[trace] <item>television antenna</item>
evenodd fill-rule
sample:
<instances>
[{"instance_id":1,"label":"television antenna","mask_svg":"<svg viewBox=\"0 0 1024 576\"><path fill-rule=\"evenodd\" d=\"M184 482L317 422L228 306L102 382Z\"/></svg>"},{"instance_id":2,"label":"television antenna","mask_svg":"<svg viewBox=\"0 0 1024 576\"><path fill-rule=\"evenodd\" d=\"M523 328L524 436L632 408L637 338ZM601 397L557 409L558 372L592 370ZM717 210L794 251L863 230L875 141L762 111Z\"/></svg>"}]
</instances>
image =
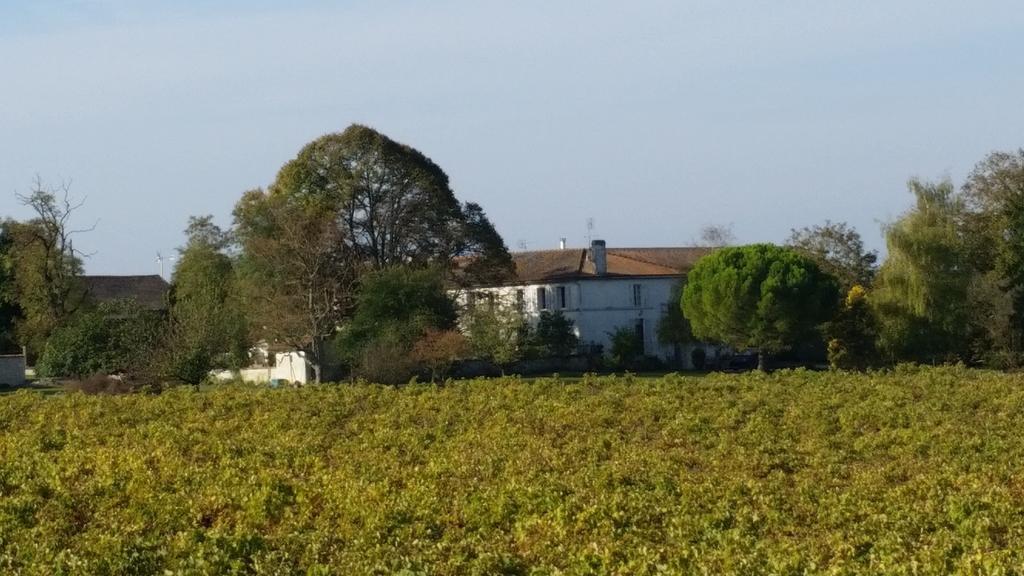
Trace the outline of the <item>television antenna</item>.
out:
<instances>
[{"instance_id":1,"label":"television antenna","mask_svg":"<svg viewBox=\"0 0 1024 576\"><path fill-rule=\"evenodd\" d=\"M592 242L593 231L595 226L593 217L588 217L586 221L586 225L587 233L586 237L587 239L587 246L590 246Z\"/></svg>"}]
</instances>

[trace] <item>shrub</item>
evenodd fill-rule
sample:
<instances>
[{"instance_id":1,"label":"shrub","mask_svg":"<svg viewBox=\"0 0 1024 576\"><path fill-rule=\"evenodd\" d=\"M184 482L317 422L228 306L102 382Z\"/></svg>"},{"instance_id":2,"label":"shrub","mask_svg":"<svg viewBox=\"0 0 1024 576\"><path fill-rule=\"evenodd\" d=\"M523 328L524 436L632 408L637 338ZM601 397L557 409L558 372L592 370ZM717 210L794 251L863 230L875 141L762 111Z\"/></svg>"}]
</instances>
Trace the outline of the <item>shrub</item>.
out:
<instances>
[{"instance_id":1,"label":"shrub","mask_svg":"<svg viewBox=\"0 0 1024 576\"><path fill-rule=\"evenodd\" d=\"M385 333L370 341L364 348L354 371L355 376L370 382L382 384L401 384L407 382L417 374L418 369L416 361L412 357L410 346L399 334L391 333Z\"/></svg>"},{"instance_id":2,"label":"shrub","mask_svg":"<svg viewBox=\"0 0 1024 576\"><path fill-rule=\"evenodd\" d=\"M611 346L610 350L611 360L614 366L620 369L626 369L631 367L643 354L643 343L632 328L624 326L619 328L610 334L611 340Z\"/></svg>"},{"instance_id":3,"label":"shrub","mask_svg":"<svg viewBox=\"0 0 1024 576\"><path fill-rule=\"evenodd\" d=\"M68 377L81 378L95 374L124 374L134 377L150 374L155 350L161 328L161 318L155 313L143 309L133 302L123 301L103 304L96 308L80 312L66 325L56 330L47 342L38 366L39 374L44 377Z\"/></svg>"}]
</instances>

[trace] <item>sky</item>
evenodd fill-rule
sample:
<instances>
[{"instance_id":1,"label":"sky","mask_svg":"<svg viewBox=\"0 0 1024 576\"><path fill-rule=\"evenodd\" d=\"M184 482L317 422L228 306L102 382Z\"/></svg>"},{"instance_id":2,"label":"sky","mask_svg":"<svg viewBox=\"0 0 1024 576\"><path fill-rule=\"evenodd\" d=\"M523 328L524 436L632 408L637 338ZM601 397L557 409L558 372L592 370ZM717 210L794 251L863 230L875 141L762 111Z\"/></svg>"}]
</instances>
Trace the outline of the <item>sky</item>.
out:
<instances>
[{"instance_id":1,"label":"sky","mask_svg":"<svg viewBox=\"0 0 1024 576\"><path fill-rule=\"evenodd\" d=\"M169 256L180 246L189 215L212 214L221 226L230 226L232 207L245 190L270 185L278 169L312 139L356 123L366 124L423 152L447 171L457 197L481 203L511 249L585 245L588 217L609 246L679 246L694 243L704 225L731 225L738 242L783 242L792 228L843 220L859 230L870 248L884 248L881 226L909 208L908 178L952 178L957 185L988 152L1024 147L1024 7L1018 1L675 1L533 0L336 1L0 0L0 217L27 218L15 194L28 192L36 176L53 186L69 182L72 197L86 202L74 215L75 226L96 228L79 236L75 246L88 253L86 272L94 274L156 274L156 253Z\"/></svg>"}]
</instances>

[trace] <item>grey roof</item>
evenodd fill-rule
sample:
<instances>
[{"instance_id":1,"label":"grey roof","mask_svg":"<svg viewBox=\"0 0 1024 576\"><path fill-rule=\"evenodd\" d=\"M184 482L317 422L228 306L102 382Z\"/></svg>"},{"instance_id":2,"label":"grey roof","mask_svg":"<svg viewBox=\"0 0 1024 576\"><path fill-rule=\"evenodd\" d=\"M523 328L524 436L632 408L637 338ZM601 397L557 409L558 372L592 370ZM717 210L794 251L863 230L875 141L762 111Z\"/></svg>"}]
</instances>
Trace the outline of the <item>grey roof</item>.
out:
<instances>
[{"instance_id":1,"label":"grey roof","mask_svg":"<svg viewBox=\"0 0 1024 576\"><path fill-rule=\"evenodd\" d=\"M81 279L87 298L96 303L101 303L119 300L133 300L144 308L154 310L162 310L167 308L167 297L171 286L159 275L123 276L94 276L82 276Z\"/></svg>"}]
</instances>

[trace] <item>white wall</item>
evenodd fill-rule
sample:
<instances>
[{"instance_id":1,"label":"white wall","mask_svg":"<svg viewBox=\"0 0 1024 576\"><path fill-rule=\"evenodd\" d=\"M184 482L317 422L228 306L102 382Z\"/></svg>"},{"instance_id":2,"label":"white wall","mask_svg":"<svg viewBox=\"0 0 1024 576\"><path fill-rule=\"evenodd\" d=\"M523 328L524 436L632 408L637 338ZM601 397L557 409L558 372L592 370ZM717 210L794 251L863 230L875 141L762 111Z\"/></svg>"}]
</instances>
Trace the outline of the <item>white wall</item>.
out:
<instances>
[{"instance_id":1,"label":"white wall","mask_svg":"<svg viewBox=\"0 0 1024 576\"><path fill-rule=\"evenodd\" d=\"M523 290L524 312L530 322L536 323L541 311L538 299L538 289L544 288L548 311L560 311L575 323L575 329L581 345L597 344L602 346L606 355L610 349L610 334L622 326L632 329L639 320L644 322L644 348L646 354L658 356L665 360L673 360L674 347L658 344L657 329L663 314L668 307L680 305L672 299L672 292L679 277L649 277L627 278L604 277L570 281L563 283L538 284L474 290L478 299L488 292L494 294L506 304L515 304L517 291ZM561 309L558 295L558 287L566 287L566 307ZM634 285L639 286L640 303L634 301ZM457 296L460 305L467 302L466 293ZM689 365L689 348L683 351L684 362Z\"/></svg>"},{"instance_id":2,"label":"white wall","mask_svg":"<svg viewBox=\"0 0 1024 576\"><path fill-rule=\"evenodd\" d=\"M306 361L305 352L296 352L275 353L275 365L271 367L252 367L234 371L225 370L210 372L213 377L220 380L230 380L237 377L248 383L267 383L273 380L285 380L291 383L307 384L313 380L312 366Z\"/></svg>"}]
</instances>

